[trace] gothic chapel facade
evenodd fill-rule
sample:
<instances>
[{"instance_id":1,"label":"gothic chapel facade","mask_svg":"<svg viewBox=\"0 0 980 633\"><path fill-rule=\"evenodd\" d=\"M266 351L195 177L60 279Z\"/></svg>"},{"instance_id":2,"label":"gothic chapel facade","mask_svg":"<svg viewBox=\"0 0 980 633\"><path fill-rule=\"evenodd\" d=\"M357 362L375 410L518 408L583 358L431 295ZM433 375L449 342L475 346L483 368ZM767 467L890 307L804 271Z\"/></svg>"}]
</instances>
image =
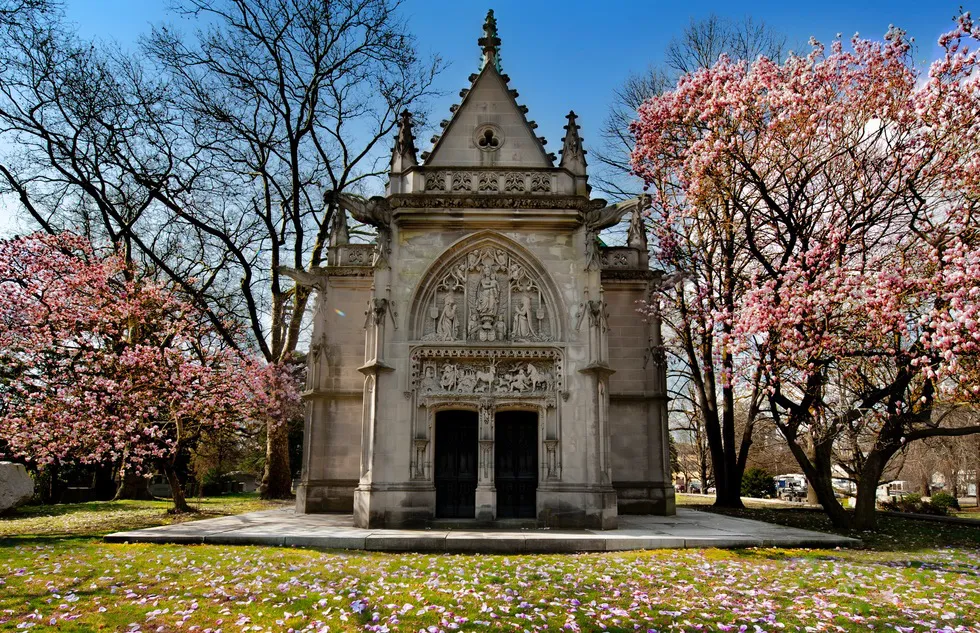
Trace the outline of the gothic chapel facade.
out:
<instances>
[{"instance_id":1,"label":"gothic chapel facade","mask_svg":"<svg viewBox=\"0 0 980 633\"><path fill-rule=\"evenodd\" d=\"M560 161L547 153L501 69L495 19L490 11L481 40L483 62L430 152L417 156L409 115L402 117L395 142L387 194L367 200L341 194L326 267L296 275L319 290L309 361L302 479L297 494L298 512L352 511L358 527L418 526L442 519L485 524L510 518L549 527L615 528L618 514L674 514L674 495L669 473L665 364L658 319L645 320L636 308L656 290L660 274L649 269L639 199L611 206L589 197L585 156L574 113L569 113ZM350 244L346 232L346 213L377 228L376 244ZM597 233L629 216L628 247L604 247Z\"/></svg>"}]
</instances>

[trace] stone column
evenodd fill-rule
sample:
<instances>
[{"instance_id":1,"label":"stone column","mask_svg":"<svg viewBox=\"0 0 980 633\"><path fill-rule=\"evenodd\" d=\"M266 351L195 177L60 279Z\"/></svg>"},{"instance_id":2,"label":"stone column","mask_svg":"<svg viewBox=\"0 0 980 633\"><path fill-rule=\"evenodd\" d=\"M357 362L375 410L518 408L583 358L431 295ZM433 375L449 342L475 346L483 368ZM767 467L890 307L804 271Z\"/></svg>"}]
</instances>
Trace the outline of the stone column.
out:
<instances>
[{"instance_id":1,"label":"stone column","mask_svg":"<svg viewBox=\"0 0 980 633\"><path fill-rule=\"evenodd\" d=\"M478 480L475 502L475 519L480 520L491 521L496 518L496 492L494 484L494 458L495 411L493 401L489 399L480 400L479 411Z\"/></svg>"}]
</instances>

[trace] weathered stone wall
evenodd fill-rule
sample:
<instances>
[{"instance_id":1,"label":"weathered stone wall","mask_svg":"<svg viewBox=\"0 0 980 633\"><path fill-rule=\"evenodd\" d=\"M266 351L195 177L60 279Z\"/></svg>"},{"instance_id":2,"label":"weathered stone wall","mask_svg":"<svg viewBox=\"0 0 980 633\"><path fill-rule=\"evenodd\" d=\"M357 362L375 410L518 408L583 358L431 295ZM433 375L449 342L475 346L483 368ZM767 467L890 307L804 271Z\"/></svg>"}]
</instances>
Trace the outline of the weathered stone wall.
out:
<instances>
[{"instance_id":1,"label":"weathered stone wall","mask_svg":"<svg viewBox=\"0 0 980 633\"><path fill-rule=\"evenodd\" d=\"M352 511L354 490L359 476L361 433L362 396L364 377L357 369L363 364L365 311L368 305L372 278L370 269L345 267L334 270L322 305L318 305L311 345L307 388L303 398L307 401L302 482L297 498L299 512Z\"/></svg>"}]
</instances>

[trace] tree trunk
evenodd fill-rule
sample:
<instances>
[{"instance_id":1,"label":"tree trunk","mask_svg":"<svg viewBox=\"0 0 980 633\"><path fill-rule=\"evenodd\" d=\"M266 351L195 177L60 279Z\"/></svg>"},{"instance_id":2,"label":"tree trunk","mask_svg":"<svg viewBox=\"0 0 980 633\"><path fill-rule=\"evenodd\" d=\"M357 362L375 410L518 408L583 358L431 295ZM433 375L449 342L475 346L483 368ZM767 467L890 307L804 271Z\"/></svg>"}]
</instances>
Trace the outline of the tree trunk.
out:
<instances>
[{"instance_id":1,"label":"tree trunk","mask_svg":"<svg viewBox=\"0 0 980 633\"><path fill-rule=\"evenodd\" d=\"M851 524L851 516L843 506L838 502L834 493L832 477L832 441L826 441L821 444L815 444L812 449L812 458L795 439L787 439L789 447L801 468L818 501L834 527L845 529L849 528Z\"/></svg>"},{"instance_id":2,"label":"tree trunk","mask_svg":"<svg viewBox=\"0 0 980 633\"><path fill-rule=\"evenodd\" d=\"M135 474L129 469L123 467L119 472L118 486L113 499L114 501L126 499L133 500L151 500L153 498L148 489L146 478Z\"/></svg>"},{"instance_id":3,"label":"tree trunk","mask_svg":"<svg viewBox=\"0 0 980 633\"><path fill-rule=\"evenodd\" d=\"M807 503L810 505L819 505L819 499L814 487L807 478Z\"/></svg>"},{"instance_id":4,"label":"tree trunk","mask_svg":"<svg viewBox=\"0 0 980 633\"><path fill-rule=\"evenodd\" d=\"M175 470L172 463L166 462L164 465L164 470L171 488L171 493L173 505L172 512L177 513L185 513L193 511L188 504L184 495L181 483Z\"/></svg>"},{"instance_id":5,"label":"tree trunk","mask_svg":"<svg viewBox=\"0 0 980 633\"><path fill-rule=\"evenodd\" d=\"M868 481L867 483L859 482L858 486L852 524L852 528L858 530L871 530L875 528L877 515L876 509L877 477L874 482Z\"/></svg>"},{"instance_id":6,"label":"tree trunk","mask_svg":"<svg viewBox=\"0 0 980 633\"><path fill-rule=\"evenodd\" d=\"M288 423L280 421L270 421L267 431L267 438L266 461L262 482L260 488L260 496L264 499L289 499L292 495L292 479L289 460Z\"/></svg>"}]
</instances>

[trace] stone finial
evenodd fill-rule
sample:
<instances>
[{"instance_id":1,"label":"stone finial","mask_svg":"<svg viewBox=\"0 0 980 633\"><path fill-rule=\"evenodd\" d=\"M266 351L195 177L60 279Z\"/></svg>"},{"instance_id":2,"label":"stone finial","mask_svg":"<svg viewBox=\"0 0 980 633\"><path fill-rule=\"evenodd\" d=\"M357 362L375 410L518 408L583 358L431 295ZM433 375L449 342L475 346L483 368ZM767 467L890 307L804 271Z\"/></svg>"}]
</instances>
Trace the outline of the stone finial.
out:
<instances>
[{"instance_id":1,"label":"stone finial","mask_svg":"<svg viewBox=\"0 0 980 633\"><path fill-rule=\"evenodd\" d=\"M391 171L394 173L400 173L409 167L418 165L417 154L412 127L412 115L407 109L401 113L398 125L398 131L396 135L391 164Z\"/></svg>"},{"instance_id":2,"label":"stone finial","mask_svg":"<svg viewBox=\"0 0 980 633\"><path fill-rule=\"evenodd\" d=\"M566 133L563 139L563 146L560 152L561 156L560 167L567 169L576 175L585 176L586 172L587 163L585 159L585 151L582 145L582 140L579 134L580 127L576 122L578 116L571 110L567 117L569 123L564 127Z\"/></svg>"},{"instance_id":3,"label":"stone finial","mask_svg":"<svg viewBox=\"0 0 980 633\"><path fill-rule=\"evenodd\" d=\"M498 35L496 20L492 9L488 11L483 29L485 34L477 42L482 49L483 54L481 66L481 70L491 63L499 74L502 71L499 48L502 43Z\"/></svg>"},{"instance_id":4,"label":"stone finial","mask_svg":"<svg viewBox=\"0 0 980 633\"><path fill-rule=\"evenodd\" d=\"M644 217L644 213L650 206L650 196L643 194L638 198L638 202L631 212L630 222L627 237L627 245L638 250L645 255L648 249L648 244Z\"/></svg>"},{"instance_id":5,"label":"stone finial","mask_svg":"<svg viewBox=\"0 0 980 633\"><path fill-rule=\"evenodd\" d=\"M349 244L349 231L346 211L343 207L338 205L331 220L328 246L331 247L345 246Z\"/></svg>"}]
</instances>

